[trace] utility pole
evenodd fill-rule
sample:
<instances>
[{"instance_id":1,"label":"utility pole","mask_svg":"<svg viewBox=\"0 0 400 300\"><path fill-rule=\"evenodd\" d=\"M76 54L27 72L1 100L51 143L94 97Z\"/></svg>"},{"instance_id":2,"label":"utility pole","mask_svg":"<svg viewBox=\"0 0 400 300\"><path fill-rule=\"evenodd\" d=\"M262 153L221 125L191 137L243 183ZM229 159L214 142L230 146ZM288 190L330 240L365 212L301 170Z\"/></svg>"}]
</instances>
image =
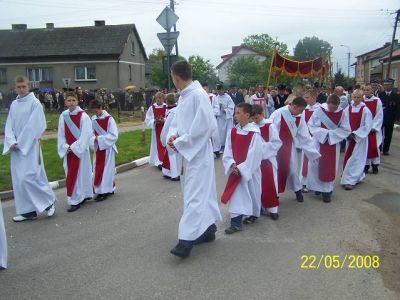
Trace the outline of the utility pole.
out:
<instances>
[{"instance_id":1,"label":"utility pole","mask_svg":"<svg viewBox=\"0 0 400 300\"><path fill-rule=\"evenodd\" d=\"M348 68L347 77L350 78L350 58L351 54L350 51L350 47L346 45L341 45L339 46L348 48L347 56L348 58Z\"/></svg>"},{"instance_id":2,"label":"utility pole","mask_svg":"<svg viewBox=\"0 0 400 300\"><path fill-rule=\"evenodd\" d=\"M175 2L174 0L170 0L170 7L173 12L175 12ZM177 55L178 57L178 41L176 41L175 46L176 57ZM176 32L176 23L174 26L174 32Z\"/></svg>"},{"instance_id":3,"label":"utility pole","mask_svg":"<svg viewBox=\"0 0 400 300\"><path fill-rule=\"evenodd\" d=\"M394 44L395 36L396 34L397 24L399 20L400 13L400 9L398 10L397 11L396 20L395 20L393 32L392 39L389 56L387 69L386 78L386 79L390 78L390 73L391 65L392 55Z\"/></svg>"}]
</instances>

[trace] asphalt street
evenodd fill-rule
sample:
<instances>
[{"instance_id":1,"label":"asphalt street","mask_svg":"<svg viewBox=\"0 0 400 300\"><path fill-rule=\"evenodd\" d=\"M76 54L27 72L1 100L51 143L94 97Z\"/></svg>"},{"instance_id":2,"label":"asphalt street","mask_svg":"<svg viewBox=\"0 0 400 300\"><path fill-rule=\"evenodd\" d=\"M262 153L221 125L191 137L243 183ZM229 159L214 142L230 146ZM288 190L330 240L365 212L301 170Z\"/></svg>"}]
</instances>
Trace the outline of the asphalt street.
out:
<instances>
[{"instance_id":1,"label":"asphalt street","mask_svg":"<svg viewBox=\"0 0 400 300\"><path fill-rule=\"evenodd\" d=\"M67 213L66 192L62 189L56 191L58 199L56 215L52 218L41 217L35 221L13 223L11 219L15 212L13 201L3 202L9 250L9 269L0 271L0 300L17 299L400 299L400 134L396 131L390 156L383 157L379 175L370 175L352 191L344 191L337 183L332 202L327 204L312 193L305 194L305 203L296 203L294 194L287 192L281 199L280 218L277 222L263 216L254 225L245 225L243 232L228 236L222 231L229 223L227 208L221 204L224 220L219 226L215 243L197 246L188 259L181 260L168 253L176 243L178 222L182 211L182 200L179 183L164 180L156 168L146 166L117 175L117 194L102 203L90 202L74 213ZM321 255L338 255L342 260L347 255L379 256L379 268L349 268L347 261L343 268L335 269L323 264L317 269L301 269L302 255L315 255L318 261ZM222 171L221 161L216 159L217 188L220 196L227 178Z\"/></svg>"}]
</instances>

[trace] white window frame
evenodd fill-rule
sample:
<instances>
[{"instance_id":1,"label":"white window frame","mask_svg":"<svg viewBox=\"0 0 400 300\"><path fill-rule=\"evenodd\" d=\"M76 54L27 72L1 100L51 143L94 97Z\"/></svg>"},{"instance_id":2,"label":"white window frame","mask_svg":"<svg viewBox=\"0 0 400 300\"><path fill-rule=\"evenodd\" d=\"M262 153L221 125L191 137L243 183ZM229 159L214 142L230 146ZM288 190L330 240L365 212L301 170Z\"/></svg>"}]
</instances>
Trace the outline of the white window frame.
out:
<instances>
[{"instance_id":1,"label":"white window frame","mask_svg":"<svg viewBox=\"0 0 400 300\"><path fill-rule=\"evenodd\" d=\"M53 82L54 80L53 72L53 68L45 67L40 67L36 68L34 67L30 67L26 69L26 72L28 80L32 82L40 82L44 81L49 82ZM43 80L43 69L49 69L51 70L52 78L49 80ZM31 79L29 75L29 70L34 70L33 74L35 75L34 78L35 76L34 80ZM38 71L38 78L36 78L36 71Z\"/></svg>"},{"instance_id":2,"label":"white window frame","mask_svg":"<svg viewBox=\"0 0 400 300\"><path fill-rule=\"evenodd\" d=\"M75 82L84 82L82 81L89 82L93 82L97 81L96 66L88 66L84 65L86 66L75 66L74 71ZM85 74L85 78L83 79L78 79L77 76L77 68L84 68ZM88 74L87 69L89 68L93 68L95 69L95 73L96 77L95 79L88 79Z\"/></svg>"}]
</instances>

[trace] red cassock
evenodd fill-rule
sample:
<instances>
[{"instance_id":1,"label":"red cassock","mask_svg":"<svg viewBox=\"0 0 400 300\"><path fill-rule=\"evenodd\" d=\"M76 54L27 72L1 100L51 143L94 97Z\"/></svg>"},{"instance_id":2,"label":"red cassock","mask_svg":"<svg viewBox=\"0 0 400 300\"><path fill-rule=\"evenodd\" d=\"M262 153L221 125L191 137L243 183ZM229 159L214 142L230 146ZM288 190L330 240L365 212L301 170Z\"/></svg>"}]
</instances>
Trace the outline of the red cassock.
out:
<instances>
[{"instance_id":1,"label":"red cassock","mask_svg":"<svg viewBox=\"0 0 400 300\"><path fill-rule=\"evenodd\" d=\"M261 162L261 182L262 186L261 201L263 208L271 208L279 206L279 198L277 194L274 178L273 167L270 161L268 159ZM271 124L267 123L262 127L260 127L260 132L265 142L269 143L269 128Z\"/></svg>"},{"instance_id":2,"label":"red cassock","mask_svg":"<svg viewBox=\"0 0 400 300\"><path fill-rule=\"evenodd\" d=\"M67 154L67 167L68 171L67 173L66 180L67 196L72 197L73 192L77 178L78 172L79 170L80 160L78 156L76 156L72 151ZM65 135L66 141L68 145L72 145L77 140L71 132L66 122L64 120ZM72 122L80 129L80 124L81 118L83 111L79 111L76 115L70 115Z\"/></svg>"},{"instance_id":3,"label":"red cassock","mask_svg":"<svg viewBox=\"0 0 400 300\"><path fill-rule=\"evenodd\" d=\"M377 143L377 136L376 132L370 132L368 136L368 146L367 159L372 159L378 157L379 157L379 151ZM364 101L364 103L368 108L371 112L373 120L374 119L377 113L377 109L378 101L379 100L375 99L371 101Z\"/></svg>"},{"instance_id":4,"label":"red cassock","mask_svg":"<svg viewBox=\"0 0 400 300\"><path fill-rule=\"evenodd\" d=\"M236 128L231 128L231 137L232 151L234 162L238 165L242 163L246 160L249 148L254 132L250 132L246 135L242 135L238 134ZM238 175L230 174L224 191L221 197L221 202L225 204L229 201L240 182L241 178L240 174Z\"/></svg>"},{"instance_id":5,"label":"red cassock","mask_svg":"<svg viewBox=\"0 0 400 300\"><path fill-rule=\"evenodd\" d=\"M356 113L352 112L352 106L350 106L349 109L349 119L351 130L352 132L356 130L360 127L363 113L363 108L364 110L365 106L361 107L361 109ZM349 158L351 157L354 150L356 144L355 140L351 139L350 139L348 143L348 146L345 154L343 168L344 169Z\"/></svg>"},{"instance_id":6,"label":"red cassock","mask_svg":"<svg viewBox=\"0 0 400 300\"><path fill-rule=\"evenodd\" d=\"M94 179L94 186L98 186L101 184L103 176L105 166L106 154L106 150L100 150L98 146L96 152L96 161ZM103 119L97 119L95 120L103 130L107 131L108 127L108 123L110 118L110 116L108 116ZM95 135L98 136L99 134L94 130Z\"/></svg>"},{"instance_id":7,"label":"red cassock","mask_svg":"<svg viewBox=\"0 0 400 300\"><path fill-rule=\"evenodd\" d=\"M162 145L160 137L162 129L164 125L163 123L155 123L155 129L156 141L158 157L160 161L163 161L165 154L165 147ZM163 107L157 108L154 104L152 108L153 110L154 119L156 120L160 118L165 118L166 116L166 108L165 104Z\"/></svg>"},{"instance_id":8,"label":"red cassock","mask_svg":"<svg viewBox=\"0 0 400 300\"><path fill-rule=\"evenodd\" d=\"M323 182L330 182L335 180L336 174L336 153L337 149L336 145L330 145L327 139L326 143L320 144L320 152L321 156L319 160L319 179ZM327 116L334 124L339 125L343 115L344 111L342 110L337 112L333 112L327 111L322 107L321 108L322 112L326 114ZM321 127L327 129L327 128L322 122Z\"/></svg>"}]
</instances>

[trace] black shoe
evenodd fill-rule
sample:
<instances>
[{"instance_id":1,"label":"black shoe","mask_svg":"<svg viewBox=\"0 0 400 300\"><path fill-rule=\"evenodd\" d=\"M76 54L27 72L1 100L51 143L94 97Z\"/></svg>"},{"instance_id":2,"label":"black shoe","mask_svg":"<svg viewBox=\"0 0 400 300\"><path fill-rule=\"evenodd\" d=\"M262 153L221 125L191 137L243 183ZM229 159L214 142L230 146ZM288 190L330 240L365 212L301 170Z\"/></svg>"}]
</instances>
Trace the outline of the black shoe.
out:
<instances>
[{"instance_id":1,"label":"black shoe","mask_svg":"<svg viewBox=\"0 0 400 300\"><path fill-rule=\"evenodd\" d=\"M170 180L175 182L176 181L180 181L180 176L179 176L175 178L170 178Z\"/></svg>"},{"instance_id":2,"label":"black shoe","mask_svg":"<svg viewBox=\"0 0 400 300\"><path fill-rule=\"evenodd\" d=\"M171 179L171 177L167 175L163 175L163 178L167 179Z\"/></svg>"},{"instance_id":3,"label":"black shoe","mask_svg":"<svg viewBox=\"0 0 400 300\"><path fill-rule=\"evenodd\" d=\"M332 192L326 192L322 193L322 199L324 203L328 203L331 202L331 198Z\"/></svg>"},{"instance_id":4,"label":"black shoe","mask_svg":"<svg viewBox=\"0 0 400 300\"><path fill-rule=\"evenodd\" d=\"M366 165L364 169L364 173L367 174L368 174L370 166L368 165Z\"/></svg>"},{"instance_id":5,"label":"black shoe","mask_svg":"<svg viewBox=\"0 0 400 300\"><path fill-rule=\"evenodd\" d=\"M226 232L224 233L228 234L232 234L243 230L242 229L241 227L233 226L232 225L224 231Z\"/></svg>"},{"instance_id":6,"label":"black shoe","mask_svg":"<svg viewBox=\"0 0 400 300\"><path fill-rule=\"evenodd\" d=\"M253 224L258 218L254 216L251 216L243 220L243 224Z\"/></svg>"},{"instance_id":7,"label":"black shoe","mask_svg":"<svg viewBox=\"0 0 400 300\"><path fill-rule=\"evenodd\" d=\"M379 171L378 166L379 165L374 165L373 163L372 168L372 173L374 174L378 174Z\"/></svg>"},{"instance_id":8,"label":"black shoe","mask_svg":"<svg viewBox=\"0 0 400 300\"><path fill-rule=\"evenodd\" d=\"M77 205L71 205L69 209L68 208L67 212L73 212L79 209L80 209L81 205L79 204Z\"/></svg>"},{"instance_id":9,"label":"black shoe","mask_svg":"<svg viewBox=\"0 0 400 300\"><path fill-rule=\"evenodd\" d=\"M278 220L279 218L279 214L277 213L270 213L270 216L272 220Z\"/></svg>"},{"instance_id":10,"label":"black shoe","mask_svg":"<svg viewBox=\"0 0 400 300\"><path fill-rule=\"evenodd\" d=\"M220 154L221 156L220 151L216 151L215 153L214 151L215 156L217 159L220 158Z\"/></svg>"},{"instance_id":11,"label":"black shoe","mask_svg":"<svg viewBox=\"0 0 400 300\"><path fill-rule=\"evenodd\" d=\"M193 246L192 245L180 242L169 252L172 254L181 258L185 258L189 256Z\"/></svg>"},{"instance_id":12,"label":"black shoe","mask_svg":"<svg viewBox=\"0 0 400 300\"><path fill-rule=\"evenodd\" d=\"M299 191L295 192L296 196L296 200L299 202L304 202L304 198L300 189Z\"/></svg>"},{"instance_id":13,"label":"black shoe","mask_svg":"<svg viewBox=\"0 0 400 300\"><path fill-rule=\"evenodd\" d=\"M162 168L162 165L158 165L157 167L161 172Z\"/></svg>"},{"instance_id":14,"label":"black shoe","mask_svg":"<svg viewBox=\"0 0 400 300\"><path fill-rule=\"evenodd\" d=\"M94 198L91 197L87 197L89 198L86 198L80 203L81 205L88 201L92 200Z\"/></svg>"},{"instance_id":15,"label":"black shoe","mask_svg":"<svg viewBox=\"0 0 400 300\"><path fill-rule=\"evenodd\" d=\"M110 196L114 195L114 191L110 193L105 194L108 196Z\"/></svg>"},{"instance_id":16,"label":"black shoe","mask_svg":"<svg viewBox=\"0 0 400 300\"><path fill-rule=\"evenodd\" d=\"M209 226L205 232L198 238L195 240L193 244L196 245L203 243L212 242L215 240L215 233L217 229L216 225L214 224L210 226Z\"/></svg>"},{"instance_id":17,"label":"black shoe","mask_svg":"<svg viewBox=\"0 0 400 300\"><path fill-rule=\"evenodd\" d=\"M390 155L389 152L383 152L383 155L388 156Z\"/></svg>"},{"instance_id":18,"label":"black shoe","mask_svg":"<svg viewBox=\"0 0 400 300\"><path fill-rule=\"evenodd\" d=\"M96 202L100 202L106 200L108 196L108 194L98 194L95 200Z\"/></svg>"},{"instance_id":19,"label":"black shoe","mask_svg":"<svg viewBox=\"0 0 400 300\"><path fill-rule=\"evenodd\" d=\"M317 196L321 195L321 192L317 191L315 191L315 195Z\"/></svg>"}]
</instances>

